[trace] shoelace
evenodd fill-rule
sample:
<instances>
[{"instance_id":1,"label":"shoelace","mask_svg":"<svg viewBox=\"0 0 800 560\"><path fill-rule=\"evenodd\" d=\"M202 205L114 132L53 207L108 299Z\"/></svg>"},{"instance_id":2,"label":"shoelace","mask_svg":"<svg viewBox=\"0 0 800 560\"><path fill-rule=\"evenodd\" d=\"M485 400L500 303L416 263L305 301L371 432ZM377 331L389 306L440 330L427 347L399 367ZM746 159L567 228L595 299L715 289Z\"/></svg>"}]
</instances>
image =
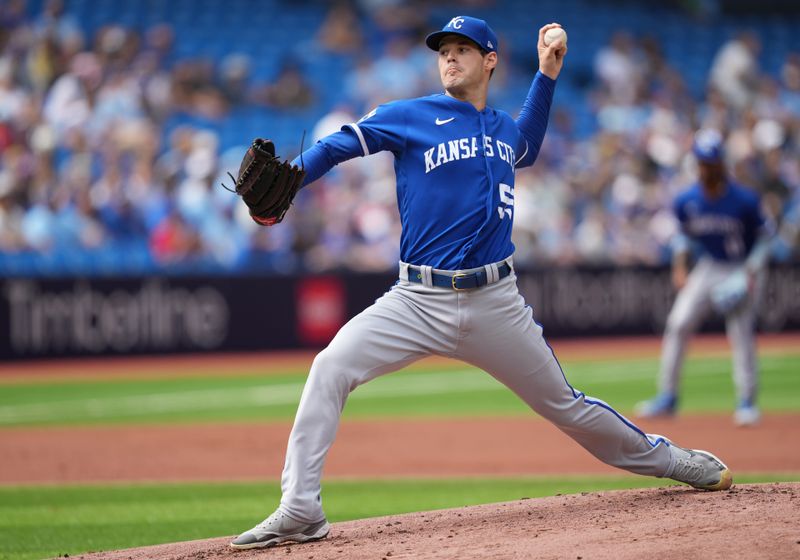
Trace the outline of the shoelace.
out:
<instances>
[{"instance_id":1,"label":"shoelace","mask_svg":"<svg viewBox=\"0 0 800 560\"><path fill-rule=\"evenodd\" d=\"M688 459L678 459L673 474L673 478L677 478L686 481L697 482L704 473L705 469L699 464Z\"/></svg>"},{"instance_id":2,"label":"shoelace","mask_svg":"<svg viewBox=\"0 0 800 560\"><path fill-rule=\"evenodd\" d=\"M268 525L270 525L274 520L277 516L273 514L263 521L256 526L256 529L266 529Z\"/></svg>"}]
</instances>

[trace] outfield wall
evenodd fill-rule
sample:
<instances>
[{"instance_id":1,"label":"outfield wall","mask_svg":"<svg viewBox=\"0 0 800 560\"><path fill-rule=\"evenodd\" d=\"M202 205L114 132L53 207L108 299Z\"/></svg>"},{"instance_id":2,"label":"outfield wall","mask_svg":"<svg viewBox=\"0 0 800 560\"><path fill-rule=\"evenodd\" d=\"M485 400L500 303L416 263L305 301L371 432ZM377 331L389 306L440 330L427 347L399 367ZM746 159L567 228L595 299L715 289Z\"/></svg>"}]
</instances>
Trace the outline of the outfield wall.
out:
<instances>
[{"instance_id":1,"label":"outfield wall","mask_svg":"<svg viewBox=\"0 0 800 560\"><path fill-rule=\"evenodd\" d=\"M0 359L6 360L69 356L159 354L304 348L320 347L327 343L345 321L370 304L394 283L395 276L383 274L343 274L322 276L87 278L51 279L7 278L0 282ZM575 337L661 333L673 297L667 268L583 268L518 272L520 289L549 337ZM800 265L772 267L758 323L763 331L800 330ZM710 318L703 330L722 330L721 318Z\"/></svg>"}]
</instances>

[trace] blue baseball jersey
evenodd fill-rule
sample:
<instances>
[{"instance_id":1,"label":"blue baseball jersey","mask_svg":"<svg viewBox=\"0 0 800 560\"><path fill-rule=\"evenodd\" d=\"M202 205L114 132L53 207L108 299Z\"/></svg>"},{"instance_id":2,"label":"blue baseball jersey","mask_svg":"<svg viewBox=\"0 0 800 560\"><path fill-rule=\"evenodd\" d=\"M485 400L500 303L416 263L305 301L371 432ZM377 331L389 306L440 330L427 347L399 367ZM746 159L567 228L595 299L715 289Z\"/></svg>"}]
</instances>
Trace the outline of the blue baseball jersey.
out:
<instances>
[{"instance_id":1,"label":"blue baseball jersey","mask_svg":"<svg viewBox=\"0 0 800 560\"><path fill-rule=\"evenodd\" d=\"M443 269L466 269L502 260L512 254L514 249L511 239L515 167L533 164L534 154L512 118L506 113L488 107L479 112L472 104L441 94L416 99L392 102L378 107L356 123L346 126L357 135L364 156L386 150L394 153L397 182L397 197L402 226L400 253L403 262Z\"/></svg>"},{"instance_id":2,"label":"blue baseball jersey","mask_svg":"<svg viewBox=\"0 0 800 560\"><path fill-rule=\"evenodd\" d=\"M398 204L402 226L400 256L406 263L450 270L468 269L503 260L514 252L511 235L514 212L514 173L516 168L533 164L543 141L556 82L537 71L517 121L506 113L489 107L479 112L473 104L442 94L392 102L379 106L361 119L322 139L291 162L306 168L304 186L313 182L337 164L352 158L387 151L394 153Z\"/></svg>"},{"instance_id":3,"label":"blue baseball jersey","mask_svg":"<svg viewBox=\"0 0 800 560\"><path fill-rule=\"evenodd\" d=\"M717 199L709 199L699 184L695 184L676 198L674 205L674 211L680 223L682 233L700 247L701 251L716 260L731 262L743 261L751 251L761 230L765 225L758 197L753 191L728 181L725 193Z\"/></svg>"}]
</instances>

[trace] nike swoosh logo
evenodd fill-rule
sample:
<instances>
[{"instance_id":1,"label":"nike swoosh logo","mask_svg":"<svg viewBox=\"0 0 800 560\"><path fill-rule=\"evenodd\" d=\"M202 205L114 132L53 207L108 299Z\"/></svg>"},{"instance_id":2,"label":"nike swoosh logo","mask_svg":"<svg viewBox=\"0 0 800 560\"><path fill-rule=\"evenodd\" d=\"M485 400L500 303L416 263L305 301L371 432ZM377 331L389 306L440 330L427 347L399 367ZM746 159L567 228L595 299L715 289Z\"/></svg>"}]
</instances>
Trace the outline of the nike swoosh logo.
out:
<instances>
[{"instance_id":1,"label":"nike swoosh logo","mask_svg":"<svg viewBox=\"0 0 800 560\"><path fill-rule=\"evenodd\" d=\"M436 118L435 123L437 125L443 125L448 123L454 120L454 117L451 117L451 118L443 120L441 120L438 118Z\"/></svg>"}]
</instances>

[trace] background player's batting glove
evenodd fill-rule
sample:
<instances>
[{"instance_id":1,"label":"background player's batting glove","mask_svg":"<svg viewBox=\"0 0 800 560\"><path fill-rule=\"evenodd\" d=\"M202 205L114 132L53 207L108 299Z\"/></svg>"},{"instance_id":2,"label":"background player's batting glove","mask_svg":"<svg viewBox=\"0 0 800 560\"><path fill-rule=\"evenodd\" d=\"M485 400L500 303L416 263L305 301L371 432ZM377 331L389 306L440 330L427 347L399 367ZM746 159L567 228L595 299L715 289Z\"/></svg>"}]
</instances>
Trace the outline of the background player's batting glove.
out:
<instances>
[{"instance_id":1,"label":"background player's batting glove","mask_svg":"<svg viewBox=\"0 0 800 560\"><path fill-rule=\"evenodd\" d=\"M235 193L240 195L249 208L249 212L254 221L262 225L269 226L279 223L291 205L296 194L301 187L305 176L305 170L275 156L275 147L273 141L257 138L245 154L241 163L238 176L235 180Z\"/></svg>"},{"instance_id":2,"label":"background player's batting glove","mask_svg":"<svg viewBox=\"0 0 800 560\"><path fill-rule=\"evenodd\" d=\"M739 309L747 300L749 293L749 279L746 270L741 269L734 272L723 281L711 290L711 299L713 308L724 315L728 315Z\"/></svg>"}]
</instances>

